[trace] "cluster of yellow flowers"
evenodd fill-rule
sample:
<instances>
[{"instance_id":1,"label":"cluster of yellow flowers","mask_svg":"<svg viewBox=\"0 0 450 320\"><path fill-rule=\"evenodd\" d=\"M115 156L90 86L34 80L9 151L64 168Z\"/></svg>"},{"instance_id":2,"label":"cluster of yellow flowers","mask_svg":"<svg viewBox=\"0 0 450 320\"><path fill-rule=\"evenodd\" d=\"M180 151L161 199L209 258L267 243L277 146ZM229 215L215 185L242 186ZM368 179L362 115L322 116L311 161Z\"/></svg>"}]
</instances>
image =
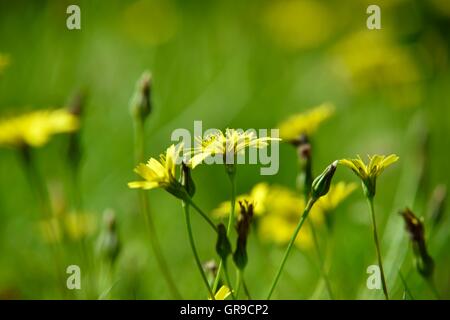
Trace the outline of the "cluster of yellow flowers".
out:
<instances>
[{"instance_id":1,"label":"cluster of yellow flowers","mask_svg":"<svg viewBox=\"0 0 450 320\"><path fill-rule=\"evenodd\" d=\"M280 245L284 245L288 243L302 214L306 204L305 198L288 188L277 185L270 185L266 183L259 183L252 188L249 194L245 194L239 195L236 199L237 202L246 200L255 204L255 208L254 213L257 218L258 234L260 238L264 241L272 242ZM326 214L330 214L336 207L356 189L356 183L350 183L340 182L331 186L329 192L318 200L316 204L312 209L309 217L311 222L318 226L322 225ZM311 249L313 244L311 231L306 224L301 235L298 236L295 243L300 249ZM214 218L226 218L230 213L231 207L231 203L228 201L222 203L215 209L211 213Z\"/></svg>"}]
</instances>

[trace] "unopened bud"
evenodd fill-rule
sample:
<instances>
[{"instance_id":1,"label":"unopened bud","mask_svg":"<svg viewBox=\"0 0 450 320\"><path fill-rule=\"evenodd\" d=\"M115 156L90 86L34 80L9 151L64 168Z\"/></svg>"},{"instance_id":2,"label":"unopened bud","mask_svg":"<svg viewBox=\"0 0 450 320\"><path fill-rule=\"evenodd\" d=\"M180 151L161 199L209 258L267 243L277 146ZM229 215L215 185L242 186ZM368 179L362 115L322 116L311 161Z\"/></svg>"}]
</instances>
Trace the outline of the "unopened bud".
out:
<instances>
[{"instance_id":1,"label":"unopened bud","mask_svg":"<svg viewBox=\"0 0 450 320\"><path fill-rule=\"evenodd\" d=\"M130 106L131 113L134 118L139 120L144 121L150 113L152 108L151 97L151 91L152 77L150 72L147 71L146 70L138 81L136 87L135 92L131 101Z\"/></svg>"},{"instance_id":2,"label":"unopened bud","mask_svg":"<svg viewBox=\"0 0 450 320\"><path fill-rule=\"evenodd\" d=\"M191 169L183 162L182 161L181 180L181 184L185 189L187 193L190 197L193 197L195 193L196 189L195 184L192 178L191 171Z\"/></svg>"},{"instance_id":3,"label":"unopened bud","mask_svg":"<svg viewBox=\"0 0 450 320\"><path fill-rule=\"evenodd\" d=\"M241 270L243 270L247 264L248 259L246 247L247 244L247 240L250 229L251 222L254 214L254 205L246 201L244 202L239 201L240 209L240 213L236 228L237 229L238 237L235 251L233 254L233 260L238 268Z\"/></svg>"},{"instance_id":4,"label":"unopened bud","mask_svg":"<svg viewBox=\"0 0 450 320\"><path fill-rule=\"evenodd\" d=\"M216 251L220 258L225 262L228 256L232 252L231 245L228 238L227 233L227 231L224 225L222 223L218 225L218 236L216 246Z\"/></svg>"},{"instance_id":5,"label":"unopened bud","mask_svg":"<svg viewBox=\"0 0 450 320\"><path fill-rule=\"evenodd\" d=\"M312 184L311 197L314 201L321 197L327 194L330 188L331 182L337 167L338 161L335 161L327 167L313 182Z\"/></svg>"},{"instance_id":6,"label":"unopened bud","mask_svg":"<svg viewBox=\"0 0 450 320\"><path fill-rule=\"evenodd\" d=\"M116 229L116 220L114 212L111 210L106 210L104 214L104 224L105 228L102 233L98 241L97 248L98 253L112 264L116 259L120 251L120 243Z\"/></svg>"},{"instance_id":7,"label":"unopened bud","mask_svg":"<svg viewBox=\"0 0 450 320\"><path fill-rule=\"evenodd\" d=\"M414 215L414 213L409 209L407 208L400 212L405 222L405 226L411 240L415 259L415 264L418 271L423 277L428 278L432 276L434 269L434 261L428 253L426 246L424 225L422 221Z\"/></svg>"}]
</instances>

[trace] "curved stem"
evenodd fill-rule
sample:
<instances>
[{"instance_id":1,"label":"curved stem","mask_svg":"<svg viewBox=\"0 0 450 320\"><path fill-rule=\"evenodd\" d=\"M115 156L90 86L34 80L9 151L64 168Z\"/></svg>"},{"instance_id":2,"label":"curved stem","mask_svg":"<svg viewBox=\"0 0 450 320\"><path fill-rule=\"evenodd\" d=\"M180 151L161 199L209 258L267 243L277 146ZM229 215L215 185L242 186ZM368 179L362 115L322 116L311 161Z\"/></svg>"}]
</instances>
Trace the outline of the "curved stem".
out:
<instances>
[{"instance_id":1,"label":"curved stem","mask_svg":"<svg viewBox=\"0 0 450 320\"><path fill-rule=\"evenodd\" d=\"M242 282L242 271L239 269L237 269L236 286L235 284L236 292L236 298L238 298Z\"/></svg>"},{"instance_id":2,"label":"curved stem","mask_svg":"<svg viewBox=\"0 0 450 320\"><path fill-rule=\"evenodd\" d=\"M246 284L246 282L244 278L244 276L242 273L242 283L244 291L247 296L248 300L251 300L252 299L248 288Z\"/></svg>"},{"instance_id":3,"label":"curved stem","mask_svg":"<svg viewBox=\"0 0 450 320\"><path fill-rule=\"evenodd\" d=\"M217 228L213 221L195 204L191 198L190 197L187 201L202 217L213 229L216 233L218 232Z\"/></svg>"},{"instance_id":4,"label":"curved stem","mask_svg":"<svg viewBox=\"0 0 450 320\"><path fill-rule=\"evenodd\" d=\"M382 261L381 250L378 238L377 226L376 223L374 207L373 201L373 197L367 197L368 202L370 210L372 222L373 231L373 235L377 253L377 257L380 270L381 277L383 290L386 300L389 300L389 297L386 283L384 271Z\"/></svg>"},{"instance_id":5,"label":"curved stem","mask_svg":"<svg viewBox=\"0 0 450 320\"><path fill-rule=\"evenodd\" d=\"M211 297L211 299L215 300L213 292L210 287L205 273L202 266L200 259L198 255L193 237L190 219L189 206L183 202L183 206L185 215L185 220L190 244L195 260L196 264L198 268L204 283L207 288L209 296Z\"/></svg>"},{"instance_id":6,"label":"curved stem","mask_svg":"<svg viewBox=\"0 0 450 320\"><path fill-rule=\"evenodd\" d=\"M150 211L148 198L143 190L139 190L139 199L140 209L144 218L149 231L150 243L159 268L167 284L172 295L176 299L181 299L181 296L178 290L162 251L156 232L156 228ZM137 162L144 162L144 121L137 119L135 121L135 156Z\"/></svg>"},{"instance_id":7,"label":"curved stem","mask_svg":"<svg viewBox=\"0 0 450 320\"><path fill-rule=\"evenodd\" d=\"M304 222L308 216L311 209L315 201L316 200L310 199L307 204L302 215L296 228L291 238L280 265L276 274L267 297L267 300L269 300L276 286L280 276L282 272L287 259L293 245L302 226L303 226Z\"/></svg>"},{"instance_id":8,"label":"curved stem","mask_svg":"<svg viewBox=\"0 0 450 320\"><path fill-rule=\"evenodd\" d=\"M313 238L313 243L317 254L319 265L320 270L322 274L323 279L324 279L328 294L331 300L334 300L334 296L332 292L330 283L327 272L326 273L324 259L320 249L319 243L316 230L313 222L311 220L309 224Z\"/></svg>"},{"instance_id":9,"label":"curved stem","mask_svg":"<svg viewBox=\"0 0 450 320\"><path fill-rule=\"evenodd\" d=\"M231 235L230 234L234 219L235 205L235 172L231 173L227 173L230 180L231 186L231 208L228 222L227 231L227 236ZM220 277L223 267L223 262L221 258L220 260L218 270L213 286L214 293L217 289L219 283Z\"/></svg>"},{"instance_id":10,"label":"curved stem","mask_svg":"<svg viewBox=\"0 0 450 320\"><path fill-rule=\"evenodd\" d=\"M427 282L430 288L434 295L435 295L436 299L441 300L440 294L439 293L432 278L428 279L427 278Z\"/></svg>"},{"instance_id":11,"label":"curved stem","mask_svg":"<svg viewBox=\"0 0 450 320\"><path fill-rule=\"evenodd\" d=\"M228 264L224 263L224 269L223 267L224 272L228 287L230 290L233 301L234 299L235 301L237 296L236 296L233 289L231 285L231 281L229 275L227 265Z\"/></svg>"}]
</instances>

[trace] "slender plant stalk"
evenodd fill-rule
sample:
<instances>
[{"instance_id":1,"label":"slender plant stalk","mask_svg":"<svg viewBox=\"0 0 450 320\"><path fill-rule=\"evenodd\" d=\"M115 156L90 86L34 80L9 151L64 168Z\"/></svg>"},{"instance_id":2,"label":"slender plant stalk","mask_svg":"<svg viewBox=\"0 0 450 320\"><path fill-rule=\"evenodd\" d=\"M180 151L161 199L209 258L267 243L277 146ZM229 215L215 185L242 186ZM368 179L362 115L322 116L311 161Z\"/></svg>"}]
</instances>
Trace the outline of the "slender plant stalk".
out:
<instances>
[{"instance_id":1,"label":"slender plant stalk","mask_svg":"<svg viewBox=\"0 0 450 320\"><path fill-rule=\"evenodd\" d=\"M231 294L233 300L236 300L237 296L238 295L235 295L234 291L231 285L231 281L229 275L227 265L225 261L224 264L224 268L223 268L228 287L229 287Z\"/></svg>"},{"instance_id":2,"label":"slender plant stalk","mask_svg":"<svg viewBox=\"0 0 450 320\"><path fill-rule=\"evenodd\" d=\"M323 256L321 252L318 239L316 230L313 222L311 220L309 224L310 226L313 238L314 247L317 254L318 260L320 266L319 267L322 274L323 279L324 279L328 294L330 299L334 301L334 295L333 295L328 275L325 269L325 264Z\"/></svg>"},{"instance_id":3,"label":"slender plant stalk","mask_svg":"<svg viewBox=\"0 0 450 320\"><path fill-rule=\"evenodd\" d=\"M242 282L242 271L239 269L237 269L236 286L235 284L236 292L236 297L237 299L239 295Z\"/></svg>"},{"instance_id":4,"label":"slender plant stalk","mask_svg":"<svg viewBox=\"0 0 450 320\"><path fill-rule=\"evenodd\" d=\"M403 285L405 290L405 294L409 295L411 299L411 300L415 300L407 284L406 280L402 274L400 270L399 271L399 276Z\"/></svg>"},{"instance_id":5,"label":"slender plant stalk","mask_svg":"<svg viewBox=\"0 0 450 320\"><path fill-rule=\"evenodd\" d=\"M234 221L235 203L235 172L231 173L227 171L230 180L231 186L231 208L228 222L227 231L227 236L229 236L231 232L232 226ZM219 282L221 274L223 267L223 262L221 258L220 260L218 270L215 281L214 280L213 287L213 292L216 292Z\"/></svg>"},{"instance_id":6,"label":"slender plant stalk","mask_svg":"<svg viewBox=\"0 0 450 320\"><path fill-rule=\"evenodd\" d=\"M429 280L428 278L426 282L428 283L428 284L431 290L435 296L436 299L441 300L441 298L439 293L435 285L435 283L431 277Z\"/></svg>"},{"instance_id":7,"label":"slender plant stalk","mask_svg":"<svg viewBox=\"0 0 450 320\"><path fill-rule=\"evenodd\" d=\"M386 300L389 300L389 297L386 283L384 271L382 261L381 250L378 238L378 234L377 229L375 214L373 201L373 197L367 197L369 207L371 215L373 231L373 235L377 253L377 257L381 275L382 284L383 290Z\"/></svg>"},{"instance_id":8,"label":"slender plant stalk","mask_svg":"<svg viewBox=\"0 0 450 320\"><path fill-rule=\"evenodd\" d=\"M242 273L242 285L245 293L249 301L250 300L252 299L248 288L246 284L246 282L244 278L244 276Z\"/></svg>"},{"instance_id":9,"label":"slender plant stalk","mask_svg":"<svg viewBox=\"0 0 450 320\"><path fill-rule=\"evenodd\" d=\"M192 206L202 217L213 229L216 233L218 232L217 228L213 221L198 207L192 199L187 199L188 204Z\"/></svg>"},{"instance_id":10,"label":"slender plant stalk","mask_svg":"<svg viewBox=\"0 0 450 320\"><path fill-rule=\"evenodd\" d=\"M140 209L144 218L149 231L150 240L151 246L159 268L166 281L172 296L176 299L181 299L181 296L174 281L162 251L156 232L156 228L150 211L148 199L144 190L139 190ZM144 162L144 120L135 120L135 154L137 162Z\"/></svg>"},{"instance_id":11,"label":"slender plant stalk","mask_svg":"<svg viewBox=\"0 0 450 320\"><path fill-rule=\"evenodd\" d=\"M273 281L271 287L267 296L267 300L269 300L270 299L279 279L282 272L285 264L295 240L305 221L308 216L311 209L315 201L311 199L310 199L307 204L302 215L296 228L291 238L280 265Z\"/></svg>"},{"instance_id":12,"label":"slender plant stalk","mask_svg":"<svg viewBox=\"0 0 450 320\"><path fill-rule=\"evenodd\" d=\"M204 270L198 255L193 237L191 224L190 220L189 205L183 202L183 206L185 215L185 220L190 244L195 260L196 264L198 268L209 295L211 299L215 300L213 292L210 287Z\"/></svg>"}]
</instances>

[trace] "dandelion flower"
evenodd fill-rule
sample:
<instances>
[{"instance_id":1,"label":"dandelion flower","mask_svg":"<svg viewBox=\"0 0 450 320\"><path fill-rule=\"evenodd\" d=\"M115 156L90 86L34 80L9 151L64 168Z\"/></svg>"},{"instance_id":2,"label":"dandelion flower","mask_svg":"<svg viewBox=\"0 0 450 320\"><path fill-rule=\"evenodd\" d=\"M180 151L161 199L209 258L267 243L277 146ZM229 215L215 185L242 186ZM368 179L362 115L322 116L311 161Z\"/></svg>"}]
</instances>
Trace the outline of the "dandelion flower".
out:
<instances>
[{"instance_id":1,"label":"dandelion flower","mask_svg":"<svg viewBox=\"0 0 450 320\"><path fill-rule=\"evenodd\" d=\"M79 122L77 117L66 110L62 109L56 110L45 110L37 111L11 118L2 120L0 120L0 146L20 147L24 145L35 147L39 147L47 143L51 136L58 133L63 133L72 132L78 129L79 125Z\"/></svg>"},{"instance_id":2,"label":"dandelion flower","mask_svg":"<svg viewBox=\"0 0 450 320\"><path fill-rule=\"evenodd\" d=\"M234 156L238 154L242 154L246 148L262 148L267 147L269 141L282 140L278 138L264 137L258 138L253 130L248 130L244 132L239 130L226 128L225 134L221 131L214 132L203 139L197 136L196 140L200 146L194 148L191 152L193 155L188 163L191 168L194 168L207 158L211 156L222 155L227 165L230 160L234 160ZM233 156L233 159L227 159L228 154L229 155Z\"/></svg>"},{"instance_id":3,"label":"dandelion flower","mask_svg":"<svg viewBox=\"0 0 450 320\"><path fill-rule=\"evenodd\" d=\"M369 163L370 164L366 165L359 156L355 159L343 159L339 161L339 163L349 168L362 180L365 192L367 196L372 197L375 195L376 189L376 180L379 175L383 172L385 168L396 162L400 158L396 155L392 154L388 156L381 155L377 155L369 156Z\"/></svg>"},{"instance_id":4,"label":"dandelion flower","mask_svg":"<svg viewBox=\"0 0 450 320\"><path fill-rule=\"evenodd\" d=\"M146 164L141 163L135 168L134 172L141 176L145 180L130 182L128 184L129 188L148 190L156 188L162 188L179 198L185 198L185 194L186 192L183 187L178 181L175 176L176 174L176 165L180 158L180 152L182 148L182 145L176 146L172 144L166 151L165 154L160 155L160 159L150 158Z\"/></svg>"},{"instance_id":5,"label":"dandelion flower","mask_svg":"<svg viewBox=\"0 0 450 320\"><path fill-rule=\"evenodd\" d=\"M305 113L302 113L294 115L290 117L279 125L280 133L281 138L295 144L303 134L308 136L312 134L317 130L321 123L328 119L334 112L334 106L329 103L325 103Z\"/></svg>"}]
</instances>

